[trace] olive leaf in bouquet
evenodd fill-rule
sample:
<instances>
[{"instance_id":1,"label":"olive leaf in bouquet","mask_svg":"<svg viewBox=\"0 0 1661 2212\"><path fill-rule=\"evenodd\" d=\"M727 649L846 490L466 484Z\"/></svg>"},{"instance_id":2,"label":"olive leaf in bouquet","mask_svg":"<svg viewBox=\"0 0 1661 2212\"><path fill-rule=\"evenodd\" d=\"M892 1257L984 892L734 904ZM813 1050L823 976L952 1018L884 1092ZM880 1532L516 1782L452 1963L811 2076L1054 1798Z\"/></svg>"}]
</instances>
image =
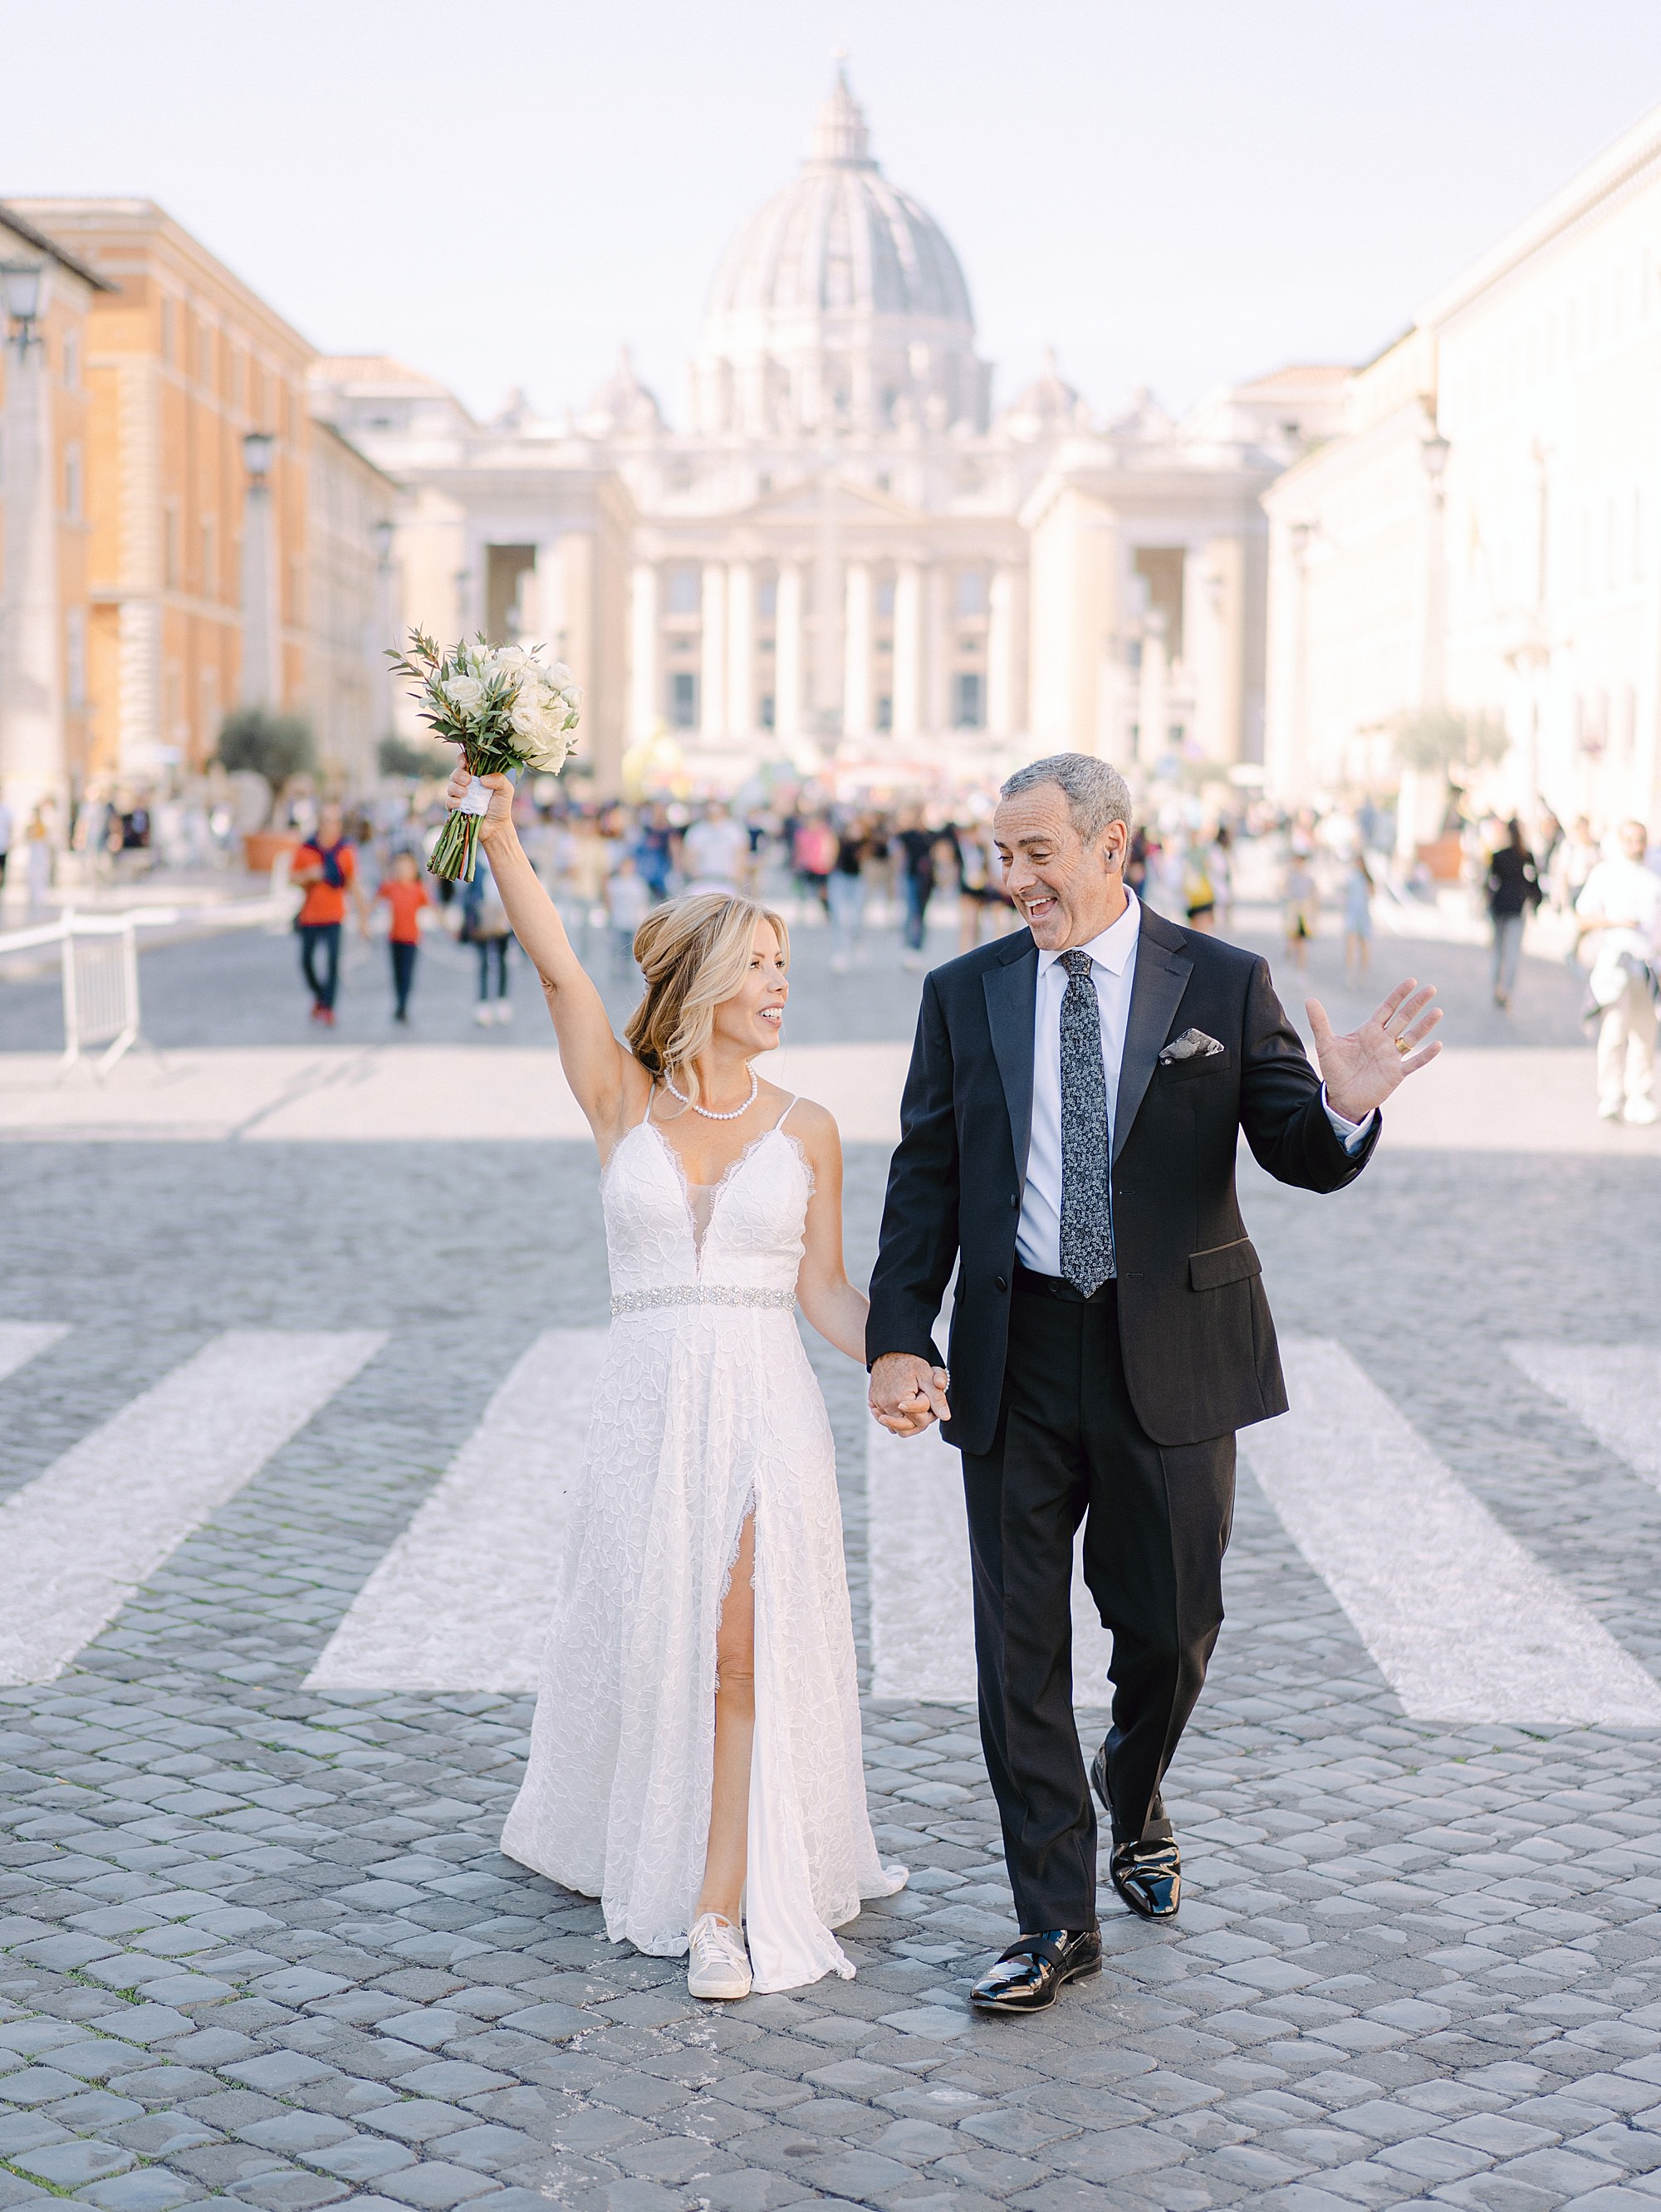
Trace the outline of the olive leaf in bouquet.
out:
<instances>
[{"instance_id":1,"label":"olive leaf in bouquet","mask_svg":"<svg viewBox=\"0 0 1661 2212\"><path fill-rule=\"evenodd\" d=\"M462 759L475 778L529 770L559 775L573 750L583 696L567 665L541 662L540 647L490 647L482 635L445 650L418 628L411 629L407 652L387 651L394 671L408 678L420 718L437 738L459 747ZM472 883L474 876L480 818L488 810L490 793L476 781L450 815L429 862L429 871L446 879Z\"/></svg>"}]
</instances>

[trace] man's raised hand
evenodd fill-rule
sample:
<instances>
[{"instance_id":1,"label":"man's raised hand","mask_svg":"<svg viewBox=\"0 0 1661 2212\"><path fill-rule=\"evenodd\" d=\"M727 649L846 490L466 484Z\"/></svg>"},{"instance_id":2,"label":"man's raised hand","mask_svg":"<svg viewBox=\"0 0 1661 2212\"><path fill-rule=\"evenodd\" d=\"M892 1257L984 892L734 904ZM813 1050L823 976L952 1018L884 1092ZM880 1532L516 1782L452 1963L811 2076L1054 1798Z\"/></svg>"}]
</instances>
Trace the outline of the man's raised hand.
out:
<instances>
[{"instance_id":1,"label":"man's raised hand","mask_svg":"<svg viewBox=\"0 0 1661 2212\"><path fill-rule=\"evenodd\" d=\"M903 1437L920 1433L934 1420L950 1419L950 1407L946 1395L950 1378L946 1370L910 1353L893 1353L879 1356L871 1370L868 1401L873 1417L890 1432Z\"/></svg>"},{"instance_id":2,"label":"man's raised hand","mask_svg":"<svg viewBox=\"0 0 1661 2212\"><path fill-rule=\"evenodd\" d=\"M1305 1005L1329 1105L1346 1120L1359 1124L1386 1100L1406 1077L1429 1063L1443 1048L1430 1035L1443 1018L1440 1010L1432 1006L1435 989L1409 979L1398 985L1355 1032L1336 1035L1320 1001L1310 998Z\"/></svg>"}]
</instances>

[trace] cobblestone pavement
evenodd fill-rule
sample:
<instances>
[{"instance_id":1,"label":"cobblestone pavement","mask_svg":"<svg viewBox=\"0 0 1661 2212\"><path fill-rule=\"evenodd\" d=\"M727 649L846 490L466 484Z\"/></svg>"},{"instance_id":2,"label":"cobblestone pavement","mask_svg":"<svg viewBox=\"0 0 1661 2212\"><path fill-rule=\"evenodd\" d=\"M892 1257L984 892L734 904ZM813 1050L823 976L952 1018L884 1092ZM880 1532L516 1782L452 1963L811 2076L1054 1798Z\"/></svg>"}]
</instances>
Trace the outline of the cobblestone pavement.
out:
<instances>
[{"instance_id":1,"label":"cobblestone pavement","mask_svg":"<svg viewBox=\"0 0 1661 2212\"><path fill-rule=\"evenodd\" d=\"M486 1147L465 1190L444 1147L111 1145L8 1147L0 1320L70 1322L70 1334L0 1386L0 1496L9 1496L224 1328L386 1329L388 1345L167 1563L56 1683L0 1692L0 2209L52 2196L128 2212L215 2197L278 2212L330 2204L523 2212L547 2200L610 2212L770 2212L819 2197L896 2209L1277 2206L1302 2212L1426 2201L1500 2211L1661 2204L1661 1741L1654 1732L1409 1722L1342 1611L1247 1477L1226 1576L1230 1621L1170 1791L1190 1881L1179 1923L1156 1930L1104 1900L1106 1971L1037 2021L981 2022L967 2011L967 1982L1013 1929L972 1713L867 1701L867 1771L879 1839L914 1878L844 1933L858 1979L715 2009L691 2003L679 1966L606 1944L596 1908L502 1860L495 1842L526 1741L526 1698L305 1692L303 1677L368 1573L476 1425L493 1388L541 1328L599 1321L605 1291L591 1158L579 1146ZM1661 1163L1388 1152L1351 1194L1320 1202L1247 1176L1246 1206L1284 1329L1338 1338L1451 1468L1650 1672L1661 1675L1660 1498L1509 1362L1514 1338L1652 1341ZM861 1378L817 1350L837 1437L857 1626L867 1657ZM868 1263L885 1162L863 1146L849 1160L850 1250Z\"/></svg>"}]
</instances>

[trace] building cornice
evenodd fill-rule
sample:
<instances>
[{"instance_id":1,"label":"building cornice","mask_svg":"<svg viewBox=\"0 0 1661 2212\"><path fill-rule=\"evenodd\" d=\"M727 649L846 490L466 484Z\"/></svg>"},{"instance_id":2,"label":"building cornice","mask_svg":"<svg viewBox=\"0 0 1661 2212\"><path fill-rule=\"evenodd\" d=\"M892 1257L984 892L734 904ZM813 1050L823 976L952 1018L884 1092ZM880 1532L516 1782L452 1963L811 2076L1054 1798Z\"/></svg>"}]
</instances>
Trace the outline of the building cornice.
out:
<instances>
[{"instance_id":1,"label":"building cornice","mask_svg":"<svg viewBox=\"0 0 1661 2212\"><path fill-rule=\"evenodd\" d=\"M112 293L120 289L68 251L6 203L0 200L0 223L29 245L50 255L58 264L99 292Z\"/></svg>"},{"instance_id":2,"label":"building cornice","mask_svg":"<svg viewBox=\"0 0 1661 2212\"><path fill-rule=\"evenodd\" d=\"M1433 331L1454 319L1483 295L1562 240L1583 223L1603 214L1652 172L1661 171L1661 107L1656 107L1483 256L1431 299L1417 319L1420 326Z\"/></svg>"}]
</instances>

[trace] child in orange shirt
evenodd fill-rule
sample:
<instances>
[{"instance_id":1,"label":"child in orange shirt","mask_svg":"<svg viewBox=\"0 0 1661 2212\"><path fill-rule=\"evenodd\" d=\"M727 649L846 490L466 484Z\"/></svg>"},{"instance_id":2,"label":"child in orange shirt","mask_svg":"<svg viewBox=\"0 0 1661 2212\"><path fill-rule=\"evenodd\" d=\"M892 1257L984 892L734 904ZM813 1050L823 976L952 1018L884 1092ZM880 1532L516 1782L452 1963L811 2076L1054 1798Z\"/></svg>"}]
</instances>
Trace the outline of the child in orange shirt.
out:
<instances>
[{"instance_id":1,"label":"child in orange shirt","mask_svg":"<svg viewBox=\"0 0 1661 2212\"><path fill-rule=\"evenodd\" d=\"M378 899L386 902L391 911L390 948L395 1000L395 1021L408 1023L407 1002L412 985L420 937L419 910L432 903L422 878L415 854L405 849L393 855L389 873L379 887Z\"/></svg>"}]
</instances>

